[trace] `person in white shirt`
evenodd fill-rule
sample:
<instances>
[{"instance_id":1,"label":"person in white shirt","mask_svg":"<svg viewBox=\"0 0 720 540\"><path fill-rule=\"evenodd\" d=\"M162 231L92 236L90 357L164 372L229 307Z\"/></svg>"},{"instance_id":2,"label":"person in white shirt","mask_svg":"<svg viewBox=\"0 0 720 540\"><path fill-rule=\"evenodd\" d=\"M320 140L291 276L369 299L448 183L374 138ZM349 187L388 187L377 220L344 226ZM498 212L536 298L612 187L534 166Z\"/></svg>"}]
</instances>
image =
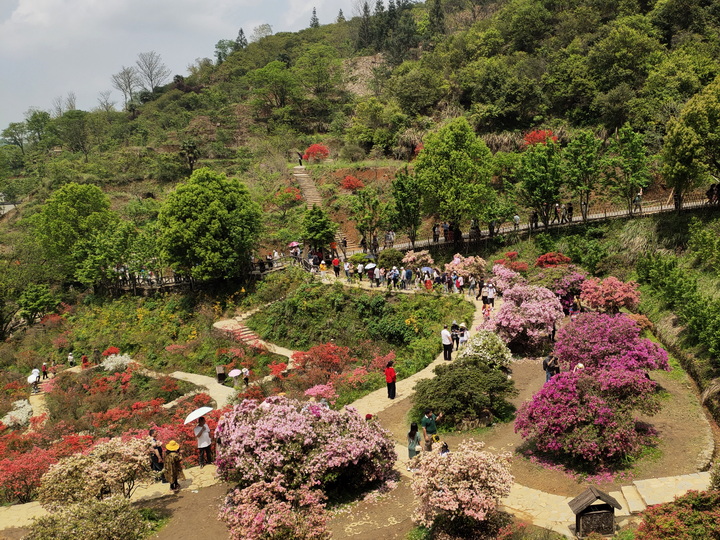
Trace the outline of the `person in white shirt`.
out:
<instances>
[{"instance_id":1,"label":"person in white shirt","mask_svg":"<svg viewBox=\"0 0 720 540\"><path fill-rule=\"evenodd\" d=\"M452 359L451 356L453 345L452 337L447 325L445 325L441 333L443 348L444 359L448 361Z\"/></svg>"},{"instance_id":2,"label":"person in white shirt","mask_svg":"<svg viewBox=\"0 0 720 540\"><path fill-rule=\"evenodd\" d=\"M212 441L209 427L206 422L204 417L200 417L198 420L198 424L194 429L194 434L197 441L199 452L199 463L201 468L208 463L212 463L211 447Z\"/></svg>"}]
</instances>

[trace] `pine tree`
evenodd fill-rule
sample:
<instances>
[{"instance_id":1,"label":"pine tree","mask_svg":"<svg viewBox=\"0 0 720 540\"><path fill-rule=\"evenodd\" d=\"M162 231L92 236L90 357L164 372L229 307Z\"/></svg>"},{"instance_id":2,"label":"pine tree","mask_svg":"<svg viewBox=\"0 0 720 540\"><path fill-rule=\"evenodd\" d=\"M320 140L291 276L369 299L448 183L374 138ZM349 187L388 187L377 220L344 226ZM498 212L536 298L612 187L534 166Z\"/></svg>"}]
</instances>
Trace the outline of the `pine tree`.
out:
<instances>
[{"instance_id":1,"label":"pine tree","mask_svg":"<svg viewBox=\"0 0 720 540\"><path fill-rule=\"evenodd\" d=\"M446 32L444 11L442 5L442 0L433 0L430 8L429 17L429 28L432 38L436 40L436 37L443 36Z\"/></svg>"},{"instance_id":2,"label":"pine tree","mask_svg":"<svg viewBox=\"0 0 720 540\"><path fill-rule=\"evenodd\" d=\"M342 9L340 9L336 20L336 23L342 23L346 22L345 16L344 15Z\"/></svg>"},{"instance_id":3,"label":"pine tree","mask_svg":"<svg viewBox=\"0 0 720 540\"><path fill-rule=\"evenodd\" d=\"M375 10L373 16L373 31L375 48L381 51L384 47L384 44L387 37L388 30L387 23L387 14L382 0L376 0Z\"/></svg>"},{"instance_id":4,"label":"pine tree","mask_svg":"<svg viewBox=\"0 0 720 540\"><path fill-rule=\"evenodd\" d=\"M242 50L246 48L248 44L246 37L242 28L239 29L238 35L235 41L236 46L236 50Z\"/></svg>"},{"instance_id":5,"label":"pine tree","mask_svg":"<svg viewBox=\"0 0 720 540\"><path fill-rule=\"evenodd\" d=\"M373 28L371 18L370 9L367 1L364 1L360 24L358 30L357 49L360 50L372 47L373 42Z\"/></svg>"},{"instance_id":6,"label":"pine tree","mask_svg":"<svg viewBox=\"0 0 720 540\"><path fill-rule=\"evenodd\" d=\"M313 7L311 20L310 21L310 28L319 28L320 25L319 20L316 13L316 9L317 8Z\"/></svg>"}]
</instances>

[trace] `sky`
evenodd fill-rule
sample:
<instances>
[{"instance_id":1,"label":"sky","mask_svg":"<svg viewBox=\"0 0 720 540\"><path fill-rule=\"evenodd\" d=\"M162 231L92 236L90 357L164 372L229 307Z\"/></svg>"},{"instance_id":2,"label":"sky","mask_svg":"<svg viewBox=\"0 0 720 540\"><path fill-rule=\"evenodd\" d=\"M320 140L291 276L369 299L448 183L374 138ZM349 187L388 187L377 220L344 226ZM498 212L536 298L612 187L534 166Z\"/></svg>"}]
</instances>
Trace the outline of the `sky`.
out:
<instances>
[{"instance_id":1,"label":"sky","mask_svg":"<svg viewBox=\"0 0 720 540\"><path fill-rule=\"evenodd\" d=\"M308 27L314 6L321 24L334 22L341 8L347 19L358 14L358 0L0 0L0 131L10 123L24 121L24 112L32 107L50 111L55 98L73 92L77 99L77 108L87 110L97 107L99 92L112 91L111 100L122 106L122 95L111 86L111 76L126 66L134 66L139 53L156 51L173 74L186 75L188 66L200 58L214 58L215 44L221 39L235 39L241 27L249 38L255 27L270 23L274 32L295 31Z\"/></svg>"}]
</instances>

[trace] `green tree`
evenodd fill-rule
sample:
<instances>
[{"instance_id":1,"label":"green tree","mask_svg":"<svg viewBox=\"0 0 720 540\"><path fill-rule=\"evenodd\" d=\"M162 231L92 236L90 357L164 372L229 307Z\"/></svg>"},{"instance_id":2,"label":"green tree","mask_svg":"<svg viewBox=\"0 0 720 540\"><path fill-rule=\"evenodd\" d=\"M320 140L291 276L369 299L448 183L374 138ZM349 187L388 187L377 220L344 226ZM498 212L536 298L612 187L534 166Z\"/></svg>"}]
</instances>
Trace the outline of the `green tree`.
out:
<instances>
[{"instance_id":1,"label":"green tree","mask_svg":"<svg viewBox=\"0 0 720 540\"><path fill-rule=\"evenodd\" d=\"M678 212L682 209L682 205L686 194L704 183L708 177L707 166L703 161L704 153L704 147L701 139L693 129L680 121L673 119L669 124L662 151L662 159L663 163L662 170L666 184L674 189L674 195L675 207Z\"/></svg>"},{"instance_id":2,"label":"green tree","mask_svg":"<svg viewBox=\"0 0 720 540\"><path fill-rule=\"evenodd\" d=\"M32 231L46 257L48 264L57 266L62 275L68 278L73 276L83 253L76 250L78 243L89 239L99 231L114 227L119 218L110 208L110 201L100 188L91 184L79 184L72 182L63 186L53 193L37 213L29 218Z\"/></svg>"},{"instance_id":3,"label":"green tree","mask_svg":"<svg viewBox=\"0 0 720 540\"><path fill-rule=\"evenodd\" d=\"M237 36L235 42L235 50L243 50L248 47L248 42L243 29L240 28Z\"/></svg>"},{"instance_id":4,"label":"green tree","mask_svg":"<svg viewBox=\"0 0 720 540\"><path fill-rule=\"evenodd\" d=\"M89 113L79 110L69 110L60 117L55 122L58 134L63 144L70 152L81 152L87 163L90 150L90 132Z\"/></svg>"},{"instance_id":5,"label":"green tree","mask_svg":"<svg viewBox=\"0 0 720 540\"><path fill-rule=\"evenodd\" d=\"M358 191L353 198L351 204L352 217L355 221L358 230L372 248L372 240L377 234L388 222L390 204L382 200L378 191L372 187L367 187Z\"/></svg>"},{"instance_id":6,"label":"green tree","mask_svg":"<svg viewBox=\"0 0 720 540\"><path fill-rule=\"evenodd\" d=\"M79 241L74 249L78 262L75 272L75 278L82 284L95 287L96 292L112 291L118 284L118 267L125 264L129 256L130 248L137 234L135 228L131 223L124 221L119 221L115 226L95 231L88 237Z\"/></svg>"},{"instance_id":7,"label":"green tree","mask_svg":"<svg viewBox=\"0 0 720 540\"><path fill-rule=\"evenodd\" d=\"M18 302L22 289L22 280L23 276L18 265L13 261L6 259L0 259L0 340L5 341L16 327L19 322L16 316L21 307Z\"/></svg>"},{"instance_id":8,"label":"green tree","mask_svg":"<svg viewBox=\"0 0 720 540\"><path fill-rule=\"evenodd\" d=\"M298 82L316 97L324 97L333 92L337 92L342 82L342 65L335 48L319 43L310 46L295 62L294 70Z\"/></svg>"},{"instance_id":9,"label":"green tree","mask_svg":"<svg viewBox=\"0 0 720 540\"><path fill-rule=\"evenodd\" d=\"M360 51L371 47L374 39L374 35L369 3L365 1L362 7L362 13L360 19L356 44L356 49Z\"/></svg>"},{"instance_id":10,"label":"green tree","mask_svg":"<svg viewBox=\"0 0 720 540\"><path fill-rule=\"evenodd\" d=\"M528 147L522 156L517 175L521 181L520 194L525 203L537 212L545 228L548 228L550 222L551 210L559 199L561 187L563 183L562 170L562 153L558 144L549 139L544 143L539 143Z\"/></svg>"},{"instance_id":11,"label":"green tree","mask_svg":"<svg viewBox=\"0 0 720 540\"><path fill-rule=\"evenodd\" d=\"M50 114L46 111L35 109L29 109L25 114L25 123L27 127L30 140L34 145L40 143L44 140L49 123L50 125L51 119Z\"/></svg>"},{"instance_id":12,"label":"green tree","mask_svg":"<svg viewBox=\"0 0 720 540\"><path fill-rule=\"evenodd\" d=\"M391 220L394 228L398 230L406 233L411 243L412 248L414 249L418 230L421 224L422 218L421 212L422 200L420 188L420 184L415 174L409 172L406 166L403 170L398 171L392 182L392 193L393 203L391 215Z\"/></svg>"},{"instance_id":13,"label":"green tree","mask_svg":"<svg viewBox=\"0 0 720 540\"><path fill-rule=\"evenodd\" d=\"M703 144L703 161L716 176L720 169L720 75L698 94L689 100L683 108L679 120L696 132Z\"/></svg>"},{"instance_id":14,"label":"green tree","mask_svg":"<svg viewBox=\"0 0 720 540\"><path fill-rule=\"evenodd\" d=\"M189 168L190 174L194 171L194 167L196 163L200 156L200 149L199 149L196 141L191 139L186 139L181 143L179 152L180 156L184 158Z\"/></svg>"},{"instance_id":15,"label":"green tree","mask_svg":"<svg viewBox=\"0 0 720 540\"><path fill-rule=\"evenodd\" d=\"M627 202L629 214L633 212L633 200L649 183L650 179L649 160L643 135L634 131L627 122L613 138L609 147L609 153L607 178L609 189Z\"/></svg>"},{"instance_id":16,"label":"green tree","mask_svg":"<svg viewBox=\"0 0 720 540\"><path fill-rule=\"evenodd\" d=\"M268 108L273 109L281 109L289 105L292 99L296 97L299 85L296 77L292 71L288 69L284 62L276 60L269 63L262 68L252 71L248 75L252 93L255 98L254 103L256 109Z\"/></svg>"},{"instance_id":17,"label":"green tree","mask_svg":"<svg viewBox=\"0 0 720 540\"><path fill-rule=\"evenodd\" d=\"M238 46L236 40L222 39L217 42L215 46L215 51L216 65L222 64L228 57L232 53L236 51Z\"/></svg>"},{"instance_id":18,"label":"green tree","mask_svg":"<svg viewBox=\"0 0 720 540\"><path fill-rule=\"evenodd\" d=\"M416 161L415 173L420 185L424 208L427 212L452 223L457 224L476 215L492 189L490 185L492 165L492 156L490 151L482 140L478 139L466 119L461 117L450 121L436 132L431 133L426 137L423 150L419 154Z\"/></svg>"},{"instance_id":19,"label":"green tree","mask_svg":"<svg viewBox=\"0 0 720 540\"><path fill-rule=\"evenodd\" d=\"M313 207L309 208L306 212L302 222L303 240L310 245L311 249L316 251L327 246L334 241L337 228L337 224L333 223L329 216L321 207L313 205Z\"/></svg>"},{"instance_id":20,"label":"green tree","mask_svg":"<svg viewBox=\"0 0 720 540\"><path fill-rule=\"evenodd\" d=\"M479 220L485 222L488 226L490 237L498 232L503 223L510 221L516 212L516 205L507 198L499 195L493 191L489 192L484 204L478 216Z\"/></svg>"},{"instance_id":21,"label":"green tree","mask_svg":"<svg viewBox=\"0 0 720 540\"><path fill-rule=\"evenodd\" d=\"M59 299L52 294L50 287L46 284L28 284L20 295L17 304L20 309L19 315L25 320L28 325L32 325L38 317L43 315L53 310L59 303Z\"/></svg>"},{"instance_id":22,"label":"green tree","mask_svg":"<svg viewBox=\"0 0 720 540\"><path fill-rule=\"evenodd\" d=\"M317 16L316 9L317 8L313 7L311 19L310 21L309 28L319 28L320 24L319 20Z\"/></svg>"},{"instance_id":23,"label":"green tree","mask_svg":"<svg viewBox=\"0 0 720 540\"><path fill-rule=\"evenodd\" d=\"M583 221L587 221L590 196L594 190L602 168L602 157L601 153L602 143L591 131L583 130L576 135L567 146L563 152L564 164L564 170L568 186L579 199L581 213Z\"/></svg>"},{"instance_id":24,"label":"green tree","mask_svg":"<svg viewBox=\"0 0 720 540\"><path fill-rule=\"evenodd\" d=\"M431 0L428 17L429 29L431 40L435 42L443 37L446 31L445 19L445 15L441 0Z\"/></svg>"},{"instance_id":25,"label":"green tree","mask_svg":"<svg viewBox=\"0 0 720 540\"><path fill-rule=\"evenodd\" d=\"M239 276L248 268L255 245L261 231L261 208L251 199L246 187L238 180L213 171L207 168L202 168L193 172L190 178L169 195L158 216L160 227L160 246L166 259L176 272L202 280L218 278L231 278Z\"/></svg>"},{"instance_id":26,"label":"green tree","mask_svg":"<svg viewBox=\"0 0 720 540\"><path fill-rule=\"evenodd\" d=\"M2 142L5 144L18 146L22 154L25 154L25 146L28 136L28 130L25 122L14 122L7 125L9 126L2 131Z\"/></svg>"}]
</instances>

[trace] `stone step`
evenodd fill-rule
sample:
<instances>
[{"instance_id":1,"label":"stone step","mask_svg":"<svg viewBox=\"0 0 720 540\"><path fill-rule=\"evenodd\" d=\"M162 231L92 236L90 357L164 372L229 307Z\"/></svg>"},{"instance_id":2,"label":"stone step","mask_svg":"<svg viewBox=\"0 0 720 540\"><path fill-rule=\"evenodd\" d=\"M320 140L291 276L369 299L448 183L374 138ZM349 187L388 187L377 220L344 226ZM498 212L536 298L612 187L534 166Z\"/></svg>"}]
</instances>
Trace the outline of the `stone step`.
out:
<instances>
[{"instance_id":1,"label":"stone step","mask_svg":"<svg viewBox=\"0 0 720 540\"><path fill-rule=\"evenodd\" d=\"M631 514L636 514L645 510L647 506L635 485L629 486L622 486L621 489L623 495L628 505L628 509Z\"/></svg>"},{"instance_id":2,"label":"stone step","mask_svg":"<svg viewBox=\"0 0 720 540\"><path fill-rule=\"evenodd\" d=\"M674 497L683 495L689 490L696 490L700 491L708 489L710 482L710 471L679 476L677 476L634 481L633 484L636 488L647 506L668 502L672 501Z\"/></svg>"},{"instance_id":3,"label":"stone step","mask_svg":"<svg viewBox=\"0 0 720 540\"><path fill-rule=\"evenodd\" d=\"M616 511L616 516L629 516L630 514L629 505L625 497L621 491L614 491L609 493L609 495L616 499L623 509Z\"/></svg>"}]
</instances>

